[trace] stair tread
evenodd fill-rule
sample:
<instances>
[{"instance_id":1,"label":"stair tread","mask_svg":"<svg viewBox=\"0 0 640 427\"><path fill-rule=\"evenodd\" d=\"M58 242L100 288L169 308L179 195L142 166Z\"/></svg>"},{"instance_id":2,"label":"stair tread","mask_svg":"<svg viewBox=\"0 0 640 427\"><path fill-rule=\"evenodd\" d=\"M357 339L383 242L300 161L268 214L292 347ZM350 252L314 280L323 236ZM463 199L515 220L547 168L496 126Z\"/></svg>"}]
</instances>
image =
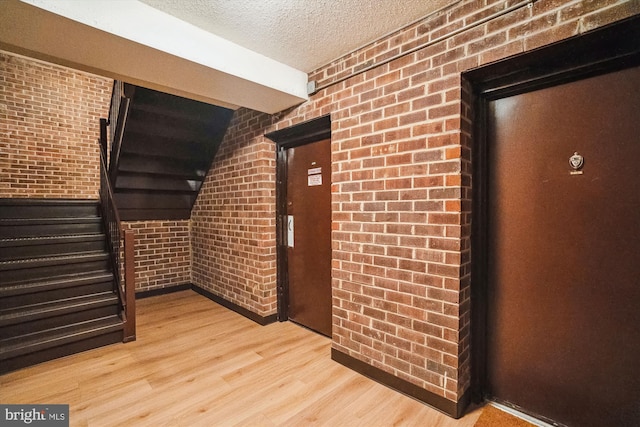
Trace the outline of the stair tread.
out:
<instances>
[{"instance_id":1,"label":"stair tread","mask_svg":"<svg viewBox=\"0 0 640 427\"><path fill-rule=\"evenodd\" d=\"M102 270L105 268L94 264L108 262L110 255L105 249L98 251L91 251L68 253L53 256L49 255L41 257L0 261L0 286L25 282L31 280L40 280L44 278L40 272L45 272L51 277L65 274L87 272L98 269ZM46 269L50 269L59 267L64 270L57 274L52 270L47 272ZM75 271L69 271L70 268Z\"/></svg>"},{"instance_id":2,"label":"stair tread","mask_svg":"<svg viewBox=\"0 0 640 427\"><path fill-rule=\"evenodd\" d=\"M26 321L31 319L48 317L48 315L56 315L65 312L71 312L80 308L92 306L100 306L118 303L118 298L114 292L110 291L90 295L86 295L58 300L50 301L24 306L17 307L6 309L0 309L0 325L13 324L19 321Z\"/></svg>"},{"instance_id":3,"label":"stair tread","mask_svg":"<svg viewBox=\"0 0 640 427\"><path fill-rule=\"evenodd\" d=\"M117 315L110 316L53 328L41 331L0 340L0 359L5 359L71 342L123 329L123 322Z\"/></svg>"},{"instance_id":4,"label":"stair tread","mask_svg":"<svg viewBox=\"0 0 640 427\"><path fill-rule=\"evenodd\" d=\"M102 259L109 256L108 252L104 251L91 251L89 252L77 252L67 253L59 255L25 259L4 261L0 261L0 268L1 270L3 265L25 264L39 262L49 262L53 264L57 261L76 259Z\"/></svg>"},{"instance_id":5,"label":"stair tread","mask_svg":"<svg viewBox=\"0 0 640 427\"><path fill-rule=\"evenodd\" d=\"M14 244L27 245L46 244L68 242L79 242L99 240L105 238L105 233L85 233L83 234L70 234L47 236L21 237L14 237L0 238L0 247L5 246L5 247L18 246Z\"/></svg>"},{"instance_id":6,"label":"stair tread","mask_svg":"<svg viewBox=\"0 0 640 427\"><path fill-rule=\"evenodd\" d=\"M49 288L54 289L73 286L78 286L85 283L114 280L111 272L107 270L101 270L99 271L93 271L85 273L79 273L67 274L40 280L28 280L21 282L15 282L10 285L0 287L0 296L14 295L39 291Z\"/></svg>"},{"instance_id":7,"label":"stair tread","mask_svg":"<svg viewBox=\"0 0 640 427\"><path fill-rule=\"evenodd\" d=\"M70 205L77 206L93 206L99 204L98 199L72 199L56 198L52 199L42 198L23 198L18 197L14 198L0 198L0 206L37 206L42 205L46 206L59 205L66 206Z\"/></svg>"},{"instance_id":8,"label":"stair tread","mask_svg":"<svg viewBox=\"0 0 640 427\"><path fill-rule=\"evenodd\" d=\"M84 216L82 217L69 217L47 218L0 218L0 226L19 225L45 225L68 224L74 224L97 223L101 221L101 216Z\"/></svg>"}]
</instances>

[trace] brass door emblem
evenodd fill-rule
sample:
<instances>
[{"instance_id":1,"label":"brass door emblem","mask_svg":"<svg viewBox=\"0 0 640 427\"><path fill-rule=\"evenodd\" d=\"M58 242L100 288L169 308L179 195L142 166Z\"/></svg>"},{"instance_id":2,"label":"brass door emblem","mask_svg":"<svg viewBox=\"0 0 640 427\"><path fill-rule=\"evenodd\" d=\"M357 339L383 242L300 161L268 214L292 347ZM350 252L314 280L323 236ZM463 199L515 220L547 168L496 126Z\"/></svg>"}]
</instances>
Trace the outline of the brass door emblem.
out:
<instances>
[{"instance_id":1,"label":"brass door emblem","mask_svg":"<svg viewBox=\"0 0 640 427\"><path fill-rule=\"evenodd\" d=\"M570 157L569 162L569 164L572 169L571 174L582 174L581 170L584 164L584 159L582 155L578 154L578 152L576 152Z\"/></svg>"}]
</instances>

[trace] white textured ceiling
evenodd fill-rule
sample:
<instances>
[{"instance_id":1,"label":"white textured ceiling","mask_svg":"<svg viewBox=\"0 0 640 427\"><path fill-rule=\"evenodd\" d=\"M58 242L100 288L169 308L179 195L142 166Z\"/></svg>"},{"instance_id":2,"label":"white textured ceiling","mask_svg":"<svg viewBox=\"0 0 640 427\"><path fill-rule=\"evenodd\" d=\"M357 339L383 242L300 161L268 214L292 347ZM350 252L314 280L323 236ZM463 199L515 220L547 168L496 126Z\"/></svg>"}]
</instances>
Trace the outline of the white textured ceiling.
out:
<instances>
[{"instance_id":1,"label":"white textured ceiling","mask_svg":"<svg viewBox=\"0 0 640 427\"><path fill-rule=\"evenodd\" d=\"M143 2L232 42L302 71L309 72L337 58L446 6L455 3L460 0L187 0L140 0Z\"/></svg>"}]
</instances>

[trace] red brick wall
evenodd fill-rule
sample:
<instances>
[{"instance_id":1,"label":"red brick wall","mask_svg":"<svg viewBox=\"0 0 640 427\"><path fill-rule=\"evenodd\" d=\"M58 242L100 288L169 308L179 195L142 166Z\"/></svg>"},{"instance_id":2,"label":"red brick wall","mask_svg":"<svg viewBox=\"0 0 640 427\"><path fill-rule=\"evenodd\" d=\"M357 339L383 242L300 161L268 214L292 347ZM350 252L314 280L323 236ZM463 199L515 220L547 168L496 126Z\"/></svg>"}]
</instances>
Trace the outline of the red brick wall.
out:
<instances>
[{"instance_id":1,"label":"red brick wall","mask_svg":"<svg viewBox=\"0 0 640 427\"><path fill-rule=\"evenodd\" d=\"M192 227L192 282L197 285L225 299L263 316L276 313L275 193L275 150L273 144L262 136L264 129L274 121L271 116L240 108L235 114L230 127L203 185L191 215Z\"/></svg>"},{"instance_id":2,"label":"red brick wall","mask_svg":"<svg viewBox=\"0 0 640 427\"><path fill-rule=\"evenodd\" d=\"M218 294L261 314L275 311L274 146L263 138L264 133L329 113L332 119L333 297L333 348L455 402L470 386L470 247L472 103L468 85L460 76L463 71L584 32L640 12L639 1L538 0L532 7L526 7L323 89L299 107L273 117L240 110L203 188L192 218L193 282L211 289ZM500 0L464 0L309 74L320 87L474 22L517 2Z\"/></svg>"},{"instance_id":3,"label":"red brick wall","mask_svg":"<svg viewBox=\"0 0 640 427\"><path fill-rule=\"evenodd\" d=\"M97 198L99 187L99 118L108 116L112 80L50 64L0 52L0 197L63 198Z\"/></svg>"},{"instance_id":4,"label":"red brick wall","mask_svg":"<svg viewBox=\"0 0 640 427\"><path fill-rule=\"evenodd\" d=\"M191 264L190 243L190 220L174 220L162 221L149 221L122 222L123 228L133 230L135 238L135 270L136 292L154 290L190 283Z\"/></svg>"}]
</instances>

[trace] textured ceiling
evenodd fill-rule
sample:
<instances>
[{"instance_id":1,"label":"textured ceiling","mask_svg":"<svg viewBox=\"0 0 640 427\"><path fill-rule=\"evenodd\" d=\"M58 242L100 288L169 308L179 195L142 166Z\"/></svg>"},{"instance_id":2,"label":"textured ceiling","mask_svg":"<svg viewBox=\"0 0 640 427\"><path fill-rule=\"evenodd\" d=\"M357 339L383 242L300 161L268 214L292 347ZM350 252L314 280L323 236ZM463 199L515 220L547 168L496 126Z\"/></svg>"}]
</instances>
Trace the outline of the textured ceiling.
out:
<instances>
[{"instance_id":1,"label":"textured ceiling","mask_svg":"<svg viewBox=\"0 0 640 427\"><path fill-rule=\"evenodd\" d=\"M239 45L305 72L309 72L347 53L446 6L455 3L460 0L188 0L140 0L147 4Z\"/></svg>"}]
</instances>

